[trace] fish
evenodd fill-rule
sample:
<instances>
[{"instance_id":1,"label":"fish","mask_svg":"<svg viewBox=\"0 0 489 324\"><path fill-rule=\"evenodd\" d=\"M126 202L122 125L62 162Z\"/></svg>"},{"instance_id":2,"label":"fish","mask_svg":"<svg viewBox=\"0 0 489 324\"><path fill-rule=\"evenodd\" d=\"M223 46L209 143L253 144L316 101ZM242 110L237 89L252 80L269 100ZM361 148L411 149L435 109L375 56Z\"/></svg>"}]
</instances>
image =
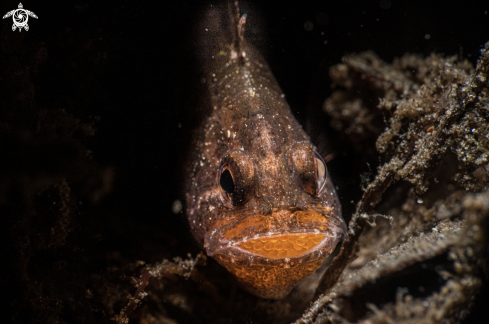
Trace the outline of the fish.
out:
<instances>
[{"instance_id":1,"label":"fish","mask_svg":"<svg viewBox=\"0 0 489 324\"><path fill-rule=\"evenodd\" d=\"M287 296L298 282L318 269L347 233L339 199L324 160L292 113L283 93L266 62L257 50L244 36L247 14L241 16L237 4L231 5L210 6L199 25L198 40L205 92L202 98L203 118L192 145L190 162L186 172L186 213L192 234L201 248L236 277L242 288L255 296L268 299L279 299Z\"/></svg>"}]
</instances>

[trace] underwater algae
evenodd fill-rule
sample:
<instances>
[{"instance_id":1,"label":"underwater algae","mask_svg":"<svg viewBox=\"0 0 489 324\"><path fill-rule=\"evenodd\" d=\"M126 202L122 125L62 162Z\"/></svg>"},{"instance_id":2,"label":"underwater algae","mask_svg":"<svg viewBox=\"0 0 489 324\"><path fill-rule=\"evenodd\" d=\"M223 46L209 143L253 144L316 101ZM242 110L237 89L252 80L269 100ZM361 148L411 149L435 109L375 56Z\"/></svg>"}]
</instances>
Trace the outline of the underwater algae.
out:
<instances>
[{"instance_id":1,"label":"underwater algae","mask_svg":"<svg viewBox=\"0 0 489 324\"><path fill-rule=\"evenodd\" d=\"M425 58L406 55L389 66L370 52L345 58L344 63L331 68L331 78L346 89L335 93L325 101L324 108L332 117L331 125L345 132L349 140L357 143L375 135L369 103L364 103L357 93L372 92L380 94L379 108L391 112L386 129L376 138L376 147L386 161L378 167L375 177L366 187L349 224L350 240L343 243L342 250L325 274L316 294L318 298L297 323L349 322L382 323L420 321L431 323L455 322L464 318L475 294L487 276L488 174L485 168L488 161L488 151L482 142L488 143L489 42L482 51L475 70L464 62L456 62L456 58L445 58L435 55ZM420 263L420 278L430 262L444 282L436 284L430 281L428 289L421 279L417 297L403 287L417 281L413 268ZM387 281L398 290L389 297L373 297L384 289ZM390 190L398 181L404 181L396 189ZM408 267L412 271L403 274Z\"/></svg>"}]
</instances>

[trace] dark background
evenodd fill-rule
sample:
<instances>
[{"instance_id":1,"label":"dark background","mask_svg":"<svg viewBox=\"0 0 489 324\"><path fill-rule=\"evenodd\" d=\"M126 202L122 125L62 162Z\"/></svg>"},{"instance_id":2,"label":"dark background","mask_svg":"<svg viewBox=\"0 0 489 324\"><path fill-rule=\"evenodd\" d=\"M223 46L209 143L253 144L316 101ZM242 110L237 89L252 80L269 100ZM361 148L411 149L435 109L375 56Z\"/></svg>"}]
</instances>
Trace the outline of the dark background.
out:
<instances>
[{"instance_id":1,"label":"dark background","mask_svg":"<svg viewBox=\"0 0 489 324\"><path fill-rule=\"evenodd\" d=\"M104 272L109 263L103 256L114 251L123 255L122 259L152 262L200 251L190 236L184 214L173 214L171 207L176 198L183 201L184 166L192 132L202 119L197 109L200 97L198 52L194 36L197 23L207 5L194 1L80 1L23 1L24 8L33 11L40 19L29 18L29 32L11 32L12 18L1 20L0 51L0 120L5 130L2 135L11 145L2 146L3 175L15 188L12 200L7 185L0 212L4 224L5 260L13 260L4 281L19 287L27 283L18 272L19 252L28 250L30 263L36 265L35 259L68 260L68 277L81 278L77 282L90 283L88 272ZM247 5L249 35L263 52L297 118L303 123L321 110L321 104L331 91L328 75L329 67L340 62L344 54L372 50L388 63L407 52L426 56L433 52L459 56L475 63L482 45L489 40L489 3L485 1L380 1L249 1ZM61 109L82 124L93 124L95 136L69 135L71 145L80 150L90 149L93 159L80 169L68 167L61 175L72 187L72 192L81 203L72 230L65 246L53 252L47 248L30 250L17 241L18 233L34 234L31 226L17 220L33 217L26 207L25 182L17 181L17 175L29 173L31 179L55 173L58 150L36 150L24 155L22 147L11 144L25 136L36 141L39 113ZM337 180L346 201L360 197L359 172L363 167L351 163L351 168L338 170ZM21 291L11 297L15 322L27 322L34 311ZM91 192L96 186L86 185L91 173L103 178L108 169L114 174L112 185L100 199L94 199ZM17 7L18 1L1 1L0 8L1 15ZM336 147L345 162L348 166L348 148ZM37 165L36 161L44 161L47 171ZM346 219L351 208L345 207Z\"/></svg>"}]
</instances>

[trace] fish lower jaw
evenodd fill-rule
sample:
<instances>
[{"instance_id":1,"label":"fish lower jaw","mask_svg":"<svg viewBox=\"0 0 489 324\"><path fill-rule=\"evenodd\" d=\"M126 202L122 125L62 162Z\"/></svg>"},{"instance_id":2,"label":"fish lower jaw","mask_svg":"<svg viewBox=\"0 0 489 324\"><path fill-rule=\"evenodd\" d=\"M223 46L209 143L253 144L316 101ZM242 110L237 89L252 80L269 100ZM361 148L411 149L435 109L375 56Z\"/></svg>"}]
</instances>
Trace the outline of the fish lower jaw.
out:
<instances>
[{"instance_id":1,"label":"fish lower jaw","mask_svg":"<svg viewBox=\"0 0 489 324\"><path fill-rule=\"evenodd\" d=\"M236 241L232 243L218 245L212 256L223 266L236 277L242 288L253 294L262 298L273 299L282 298L288 294L298 282L318 269L326 258L331 255L341 237L337 235L327 235L323 233L306 234L302 233L290 233L273 236L261 236L250 239ZM278 254L288 253L291 247L296 250L288 256L279 257ZM306 246L306 251L302 253L300 246ZM273 257L276 252L277 256Z\"/></svg>"}]
</instances>

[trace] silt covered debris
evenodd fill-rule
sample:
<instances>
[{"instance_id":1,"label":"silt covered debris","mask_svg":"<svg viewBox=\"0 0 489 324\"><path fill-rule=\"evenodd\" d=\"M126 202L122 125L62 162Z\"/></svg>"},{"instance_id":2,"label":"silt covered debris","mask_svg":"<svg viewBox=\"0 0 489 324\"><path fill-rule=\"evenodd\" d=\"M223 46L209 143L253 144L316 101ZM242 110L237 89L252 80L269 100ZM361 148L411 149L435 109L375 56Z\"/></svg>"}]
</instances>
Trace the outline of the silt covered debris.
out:
<instances>
[{"instance_id":1,"label":"silt covered debris","mask_svg":"<svg viewBox=\"0 0 489 324\"><path fill-rule=\"evenodd\" d=\"M324 109L332 117L331 126L345 134L344 140L359 151L371 143L375 143L376 151L364 156L364 163L381 159L372 181L368 182L349 224L350 240L344 242L341 251L327 271L316 293L317 299L296 323L346 323L350 322L371 323L453 323L465 318L488 273L489 198L487 169L489 149L488 143L489 93L489 43L482 51L475 70L468 64L453 57L445 58L434 54L426 58L408 54L388 65L370 52L345 57L343 63L331 68L331 78L343 89L335 91L325 102Z\"/></svg>"}]
</instances>

